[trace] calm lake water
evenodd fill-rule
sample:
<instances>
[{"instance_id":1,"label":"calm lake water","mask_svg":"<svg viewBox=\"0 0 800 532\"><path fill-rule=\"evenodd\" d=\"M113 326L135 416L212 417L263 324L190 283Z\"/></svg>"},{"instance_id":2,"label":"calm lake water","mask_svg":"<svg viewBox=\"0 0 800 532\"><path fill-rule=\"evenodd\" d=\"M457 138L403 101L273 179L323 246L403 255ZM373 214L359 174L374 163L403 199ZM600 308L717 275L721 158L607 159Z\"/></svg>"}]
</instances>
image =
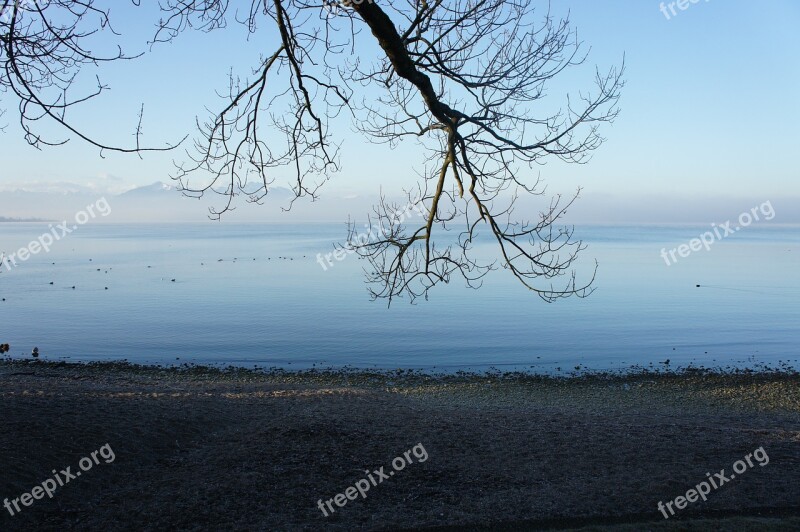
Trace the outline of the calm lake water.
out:
<instances>
[{"instance_id":1,"label":"calm lake water","mask_svg":"<svg viewBox=\"0 0 800 532\"><path fill-rule=\"evenodd\" d=\"M466 289L460 281L434 289L428 302L370 302L363 281L362 262L351 255L325 272L316 261L317 254L329 252L345 235L343 224L262 225L208 224L147 225L86 224L54 244L49 254L40 253L0 275L0 342L11 344L13 357L29 357L34 345L48 360L126 360L148 363L204 363L286 368L331 367L457 369L521 369L545 373L571 372L576 365L589 370L624 369L637 365L664 367L660 362L670 358L671 367L693 364L717 367L800 366L800 227L772 226L750 227L668 266L658 254L696 237L709 227L654 227L578 226L575 233L589 245L577 274L590 275L594 258L600 263L593 295L548 304L524 289L506 270L492 272L480 290ZM48 230L48 223L1 223L0 248L10 254Z\"/></svg>"}]
</instances>

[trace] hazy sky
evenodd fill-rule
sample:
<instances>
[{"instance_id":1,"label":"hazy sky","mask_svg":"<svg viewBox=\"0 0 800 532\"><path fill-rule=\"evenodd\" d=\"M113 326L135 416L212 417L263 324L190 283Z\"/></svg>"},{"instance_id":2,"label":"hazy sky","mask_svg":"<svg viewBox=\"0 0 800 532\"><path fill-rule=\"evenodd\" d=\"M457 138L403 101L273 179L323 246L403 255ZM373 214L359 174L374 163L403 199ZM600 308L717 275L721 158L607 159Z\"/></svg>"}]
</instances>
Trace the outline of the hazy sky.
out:
<instances>
[{"instance_id":1,"label":"hazy sky","mask_svg":"<svg viewBox=\"0 0 800 532\"><path fill-rule=\"evenodd\" d=\"M594 64L603 70L620 63L625 53L627 83L620 102L621 114L615 123L601 130L607 141L587 165L548 164L539 169L551 192L570 191L580 184L588 197L610 194L616 198L669 197L749 198L755 203L782 196L800 197L797 163L800 81L800 3L792 0L753 1L701 0L667 19L655 0L583 0L553 3L556 13L569 9L573 26L590 50L589 68L576 70L552 90L571 89L572 94L591 87ZM122 142L130 141L140 104L145 103L145 142L160 144L193 132L195 117L222 105L214 90L226 90L229 69L246 78L259 53L270 50L272 27L249 38L241 27L212 33L188 32L173 43L157 45L141 59L104 66L98 74L113 90L74 116L87 131ZM16 103L3 93L0 103L8 112L0 120L8 126L0 136L0 187L8 188L27 181L68 182L118 190L170 179L173 158L182 158L181 152L132 156L110 154L101 159L97 151L74 140L63 147L37 151L23 142L14 114ZM343 171L322 190L323 195L377 196L380 189L393 194L415 179L411 162L419 160L418 151L410 144L392 152L385 146L368 144L347 126L333 131L343 143ZM147 50L146 41L159 14L155 10L121 5L112 12L127 52ZM359 50L367 60L374 50Z\"/></svg>"}]
</instances>

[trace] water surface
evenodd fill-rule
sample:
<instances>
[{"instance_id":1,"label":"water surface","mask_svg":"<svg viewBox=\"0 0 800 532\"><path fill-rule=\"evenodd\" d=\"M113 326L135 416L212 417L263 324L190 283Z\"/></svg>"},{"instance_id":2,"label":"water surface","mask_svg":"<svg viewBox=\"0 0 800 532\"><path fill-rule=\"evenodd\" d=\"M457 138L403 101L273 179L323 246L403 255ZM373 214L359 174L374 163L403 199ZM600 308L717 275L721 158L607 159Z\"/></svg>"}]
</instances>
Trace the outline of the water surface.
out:
<instances>
[{"instance_id":1,"label":"water surface","mask_svg":"<svg viewBox=\"0 0 800 532\"><path fill-rule=\"evenodd\" d=\"M577 274L590 275L594 258L600 263L593 295L546 304L502 270L489 274L481 290L466 289L460 281L433 290L429 301L411 305L401 299L388 308L384 302L370 302L363 281L362 262L351 255L325 272L315 258L345 236L343 224L228 224L126 225L89 223L54 244L49 254L40 253L0 275L0 341L11 344L13 357L28 356L35 345L48 360L121 360L152 363L214 363L284 368L333 367L423 368L440 370L497 368L562 373L581 367L592 371L664 364L751 367L784 363L798 368L800 321L800 230L796 227L754 226L667 266L659 254L662 248L671 249L708 229L703 227L578 226L577 233L589 246ZM4 223L0 225L0 249L10 254L48 230L48 223Z\"/></svg>"}]
</instances>

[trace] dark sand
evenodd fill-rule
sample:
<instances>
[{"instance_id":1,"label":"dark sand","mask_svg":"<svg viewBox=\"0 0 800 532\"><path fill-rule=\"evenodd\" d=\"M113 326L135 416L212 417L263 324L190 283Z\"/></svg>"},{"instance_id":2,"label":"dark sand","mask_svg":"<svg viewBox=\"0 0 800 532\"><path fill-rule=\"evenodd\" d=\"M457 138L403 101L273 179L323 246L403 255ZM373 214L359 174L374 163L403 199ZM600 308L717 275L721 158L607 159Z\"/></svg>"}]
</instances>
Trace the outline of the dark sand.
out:
<instances>
[{"instance_id":1,"label":"dark sand","mask_svg":"<svg viewBox=\"0 0 800 532\"><path fill-rule=\"evenodd\" d=\"M501 375L433 378L412 374L222 372L199 367L180 371L112 364L81 366L0 361L0 499L18 497L68 465L78 471L77 461L108 442L117 457L112 464L101 463L56 491L52 499L37 500L14 517L0 506L0 530L279 530L436 529L727 530L800 530L800 375L787 373L717 375L702 373L561 379ZM707 477L762 446L770 458L768 466L756 466L666 521L655 506L681 495ZM365 476L365 469L390 468L391 460L421 442L430 457L423 463L414 463L327 518L316 506L319 499L330 499Z\"/></svg>"}]
</instances>

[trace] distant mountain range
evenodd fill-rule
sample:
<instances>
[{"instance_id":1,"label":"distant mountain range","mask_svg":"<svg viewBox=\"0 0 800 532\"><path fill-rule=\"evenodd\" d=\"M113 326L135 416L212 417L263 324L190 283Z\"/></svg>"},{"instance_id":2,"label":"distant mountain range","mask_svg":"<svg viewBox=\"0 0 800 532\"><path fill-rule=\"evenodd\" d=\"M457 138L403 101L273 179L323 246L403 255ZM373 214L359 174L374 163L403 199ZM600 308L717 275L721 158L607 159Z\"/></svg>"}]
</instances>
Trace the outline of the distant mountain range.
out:
<instances>
[{"instance_id":1,"label":"distant mountain range","mask_svg":"<svg viewBox=\"0 0 800 532\"><path fill-rule=\"evenodd\" d=\"M69 220L104 196L112 213L93 222L200 222L209 220L210 208L222 209L228 198L219 191L209 191L200 198L185 196L176 185L158 181L151 184L131 189L118 194L104 193L94 188L70 183L35 183L4 190L0 187L0 222ZM628 196L597 192L584 194L570 209L565 223L695 223L700 224L721 223L732 219L769 199L774 207L775 215L772 224L800 224L800 199L795 197L704 197L676 194L672 195ZM223 221L244 222L316 222L320 221L343 222L350 218L364 222L379 198L378 193L361 195L339 192L333 187L322 187L320 200L312 201L306 197L294 202L289 213L285 211L294 196L290 189L283 187L270 187L269 193L261 204L248 203L246 195L236 194L232 210L223 215ZM537 220L539 212L549 204L549 197L523 197L515 204L519 219ZM405 199L395 199L400 204L406 204Z\"/></svg>"},{"instance_id":2,"label":"distant mountain range","mask_svg":"<svg viewBox=\"0 0 800 532\"><path fill-rule=\"evenodd\" d=\"M38 183L0 191L0 220L68 220L104 196L112 211L107 217L97 218L100 222L180 222L209 220L210 208L221 209L226 205L227 197L219 190L208 191L200 198L187 196L175 185L158 181L117 194L104 193L89 187L68 183ZM261 221L294 222L303 221L344 221L349 214L364 218L372 203L356 196L344 197L329 196L323 200L312 202L307 198L296 201L289 212L284 211L289 205L294 195L291 190L283 187L270 187L268 194L260 204L250 203L245 195L237 193L232 210L224 215L223 220L252 222Z\"/></svg>"},{"instance_id":3,"label":"distant mountain range","mask_svg":"<svg viewBox=\"0 0 800 532\"><path fill-rule=\"evenodd\" d=\"M171 192L177 190L175 186L160 182L156 182L152 184L140 187L125 192L119 195L122 196L139 196L153 194L158 194L164 192Z\"/></svg>"}]
</instances>

